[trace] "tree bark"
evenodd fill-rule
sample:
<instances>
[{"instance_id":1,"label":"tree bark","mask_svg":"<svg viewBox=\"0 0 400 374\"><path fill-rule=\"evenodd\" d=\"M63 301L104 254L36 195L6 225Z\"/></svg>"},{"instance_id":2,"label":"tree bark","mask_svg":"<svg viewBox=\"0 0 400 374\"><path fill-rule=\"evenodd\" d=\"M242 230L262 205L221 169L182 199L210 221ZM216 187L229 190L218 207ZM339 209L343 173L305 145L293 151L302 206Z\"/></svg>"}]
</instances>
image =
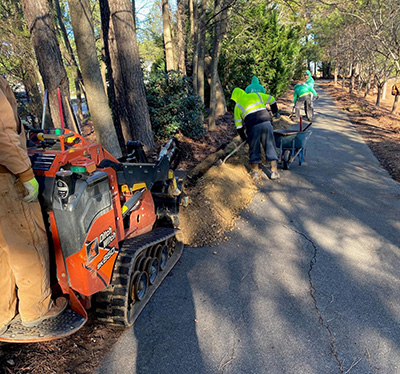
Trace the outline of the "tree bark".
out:
<instances>
[{"instance_id":1,"label":"tree bark","mask_svg":"<svg viewBox=\"0 0 400 374\"><path fill-rule=\"evenodd\" d=\"M397 112L398 105L399 99L399 95L395 95L394 100L393 106L391 112L392 114L396 114Z\"/></svg>"},{"instance_id":2,"label":"tree bark","mask_svg":"<svg viewBox=\"0 0 400 374\"><path fill-rule=\"evenodd\" d=\"M122 156L121 150L119 146L108 103L108 99L104 87L97 55L91 10L89 0L68 0L70 10L71 22L75 38L78 56L85 85L87 99L96 135L96 140L105 147L105 149L118 158Z\"/></svg>"},{"instance_id":3,"label":"tree bark","mask_svg":"<svg viewBox=\"0 0 400 374\"><path fill-rule=\"evenodd\" d=\"M52 20L51 12L47 0L38 0L34 1L26 0L22 0L23 9L28 28L30 31L32 42L45 88L48 90L49 102L50 111L54 127L59 128L62 126L58 103L57 88L59 88L62 97L69 102L70 97L68 79L62 60L61 54ZM65 127L78 131L75 121L69 110L63 108L63 114Z\"/></svg>"},{"instance_id":4,"label":"tree bark","mask_svg":"<svg viewBox=\"0 0 400 374\"><path fill-rule=\"evenodd\" d=\"M175 59L172 40L171 31L169 11L169 7L168 0L162 0L162 11L163 29L164 45L166 64L166 71L177 70L177 67Z\"/></svg>"},{"instance_id":5,"label":"tree bark","mask_svg":"<svg viewBox=\"0 0 400 374\"><path fill-rule=\"evenodd\" d=\"M213 50L212 49L211 71L210 100L209 130L210 131L216 131L217 103L217 82L219 81L218 70L218 65L221 48L221 44L226 30L227 16L227 11L224 0L215 0L215 8L214 12L215 14Z\"/></svg>"},{"instance_id":6,"label":"tree bark","mask_svg":"<svg viewBox=\"0 0 400 374\"><path fill-rule=\"evenodd\" d=\"M190 4L190 11L191 29L191 33L193 44L192 70L193 84L193 88L196 95L198 95L198 31L199 33L198 7L197 0L189 0Z\"/></svg>"},{"instance_id":7,"label":"tree bark","mask_svg":"<svg viewBox=\"0 0 400 374\"><path fill-rule=\"evenodd\" d=\"M83 116L83 111L82 107L83 103L82 101L82 97L81 84L83 88L83 84L82 79L78 74L77 71L78 70L73 68L73 74L76 94L77 100L77 104L78 118L80 123L82 123L84 119ZM64 59L67 63L67 66L72 67L74 66L72 60L71 62L71 57L67 51L67 49L63 45L61 42L60 47L61 53Z\"/></svg>"},{"instance_id":8,"label":"tree bark","mask_svg":"<svg viewBox=\"0 0 400 374\"><path fill-rule=\"evenodd\" d=\"M115 37L115 44L118 57L118 61L114 61L113 73L117 72L121 75L121 79L115 79L117 90L121 95L125 103L125 107L128 115L129 127L133 139L141 141L148 148L153 148L154 141L147 104L142 70L140 64L139 52L137 43L135 22L132 8L132 4L130 0L111 0L109 4L112 25ZM119 64L118 70L114 67Z\"/></svg>"},{"instance_id":9,"label":"tree bark","mask_svg":"<svg viewBox=\"0 0 400 374\"><path fill-rule=\"evenodd\" d=\"M386 99L387 87L387 82L385 82L383 87L382 98L384 100Z\"/></svg>"},{"instance_id":10,"label":"tree bark","mask_svg":"<svg viewBox=\"0 0 400 374\"><path fill-rule=\"evenodd\" d=\"M30 104L29 112L30 116L34 119L32 124L35 128L39 127L39 122L41 125L41 118L40 121L38 117L42 112L43 108L42 99L37 85L38 77L34 74L34 70L29 69L27 73L23 77L22 81L26 91L27 99ZM51 121L48 121L49 126Z\"/></svg>"},{"instance_id":11,"label":"tree bark","mask_svg":"<svg viewBox=\"0 0 400 374\"><path fill-rule=\"evenodd\" d=\"M215 117L218 118L218 116L224 115L226 113L227 109L225 96L223 88L220 80L219 75L217 75L216 84L215 82L216 88L216 110ZM211 60L212 60L210 56L205 57L205 74L207 78L207 81L211 88Z\"/></svg>"},{"instance_id":12,"label":"tree bark","mask_svg":"<svg viewBox=\"0 0 400 374\"><path fill-rule=\"evenodd\" d=\"M69 64L73 68L73 72L76 94L77 99L78 117L80 122L83 122L82 97L81 84L83 87L82 75L78 65L76 61L74 53L69 40L68 34L63 21L60 7L59 0L54 0L54 4L58 21L59 26L66 50L63 54L62 45L60 45L61 51L64 57Z\"/></svg>"},{"instance_id":13,"label":"tree bark","mask_svg":"<svg viewBox=\"0 0 400 374\"><path fill-rule=\"evenodd\" d=\"M349 89L349 93L352 93L355 87L356 70L356 66L353 64L352 63L351 73Z\"/></svg>"},{"instance_id":14,"label":"tree bark","mask_svg":"<svg viewBox=\"0 0 400 374\"><path fill-rule=\"evenodd\" d=\"M368 74L366 81L364 97L365 98L367 97L370 91L371 85L371 76L372 75Z\"/></svg>"},{"instance_id":15,"label":"tree bark","mask_svg":"<svg viewBox=\"0 0 400 374\"><path fill-rule=\"evenodd\" d=\"M177 27L178 49L178 70L182 72L186 76L186 71L185 54L186 50L185 33L185 14L184 10L185 6L185 2L182 0L177 0Z\"/></svg>"},{"instance_id":16,"label":"tree bark","mask_svg":"<svg viewBox=\"0 0 400 374\"><path fill-rule=\"evenodd\" d=\"M206 27L205 23L206 9L206 0L201 0L201 7L199 21L199 30L198 53L198 59L197 80L198 94L204 104L205 98L205 84L204 80L205 62L205 49Z\"/></svg>"},{"instance_id":17,"label":"tree bark","mask_svg":"<svg viewBox=\"0 0 400 374\"><path fill-rule=\"evenodd\" d=\"M335 63L334 76L334 82L335 86L337 85L338 81L338 62Z\"/></svg>"},{"instance_id":18,"label":"tree bark","mask_svg":"<svg viewBox=\"0 0 400 374\"><path fill-rule=\"evenodd\" d=\"M379 84L378 86L377 84L377 89L378 89L376 101L376 106L380 106L380 103L382 95L382 90L383 86Z\"/></svg>"},{"instance_id":19,"label":"tree bark","mask_svg":"<svg viewBox=\"0 0 400 374\"><path fill-rule=\"evenodd\" d=\"M129 128L129 124L127 112L125 108L125 102L123 92L117 94L117 87L123 87L123 84L116 83L115 79L122 76L119 71L120 67L118 62L117 53L117 49L112 25L108 0L99 0L103 42L103 57L106 68L105 71L107 84L108 82L107 90L111 108L114 125L122 152L126 157L126 151L125 142L132 139L131 133Z\"/></svg>"}]
</instances>

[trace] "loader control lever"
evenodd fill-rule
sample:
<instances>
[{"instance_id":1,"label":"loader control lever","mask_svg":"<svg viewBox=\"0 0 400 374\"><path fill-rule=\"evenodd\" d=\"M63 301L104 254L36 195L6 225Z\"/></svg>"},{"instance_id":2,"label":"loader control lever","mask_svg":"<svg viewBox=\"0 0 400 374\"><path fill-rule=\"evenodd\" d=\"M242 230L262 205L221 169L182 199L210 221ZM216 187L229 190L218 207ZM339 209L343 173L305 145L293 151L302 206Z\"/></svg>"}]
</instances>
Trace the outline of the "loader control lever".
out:
<instances>
[{"instance_id":1,"label":"loader control lever","mask_svg":"<svg viewBox=\"0 0 400 374\"><path fill-rule=\"evenodd\" d=\"M125 218L135 206L138 202L142 196L144 191L145 191L145 188L142 188L134 193L126 202L123 206L122 209L122 217Z\"/></svg>"}]
</instances>

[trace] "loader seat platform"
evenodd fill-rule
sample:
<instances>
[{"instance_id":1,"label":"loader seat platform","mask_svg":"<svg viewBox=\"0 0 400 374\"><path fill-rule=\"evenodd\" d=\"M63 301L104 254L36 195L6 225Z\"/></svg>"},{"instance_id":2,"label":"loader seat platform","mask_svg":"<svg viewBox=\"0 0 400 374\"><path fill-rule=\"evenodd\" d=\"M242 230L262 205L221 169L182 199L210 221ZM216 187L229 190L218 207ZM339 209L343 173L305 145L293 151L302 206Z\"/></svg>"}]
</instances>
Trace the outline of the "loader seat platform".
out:
<instances>
[{"instance_id":1,"label":"loader seat platform","mask_svg":"<svg viewBox=\"0 0 400 374\"><path fill-rule=\"evenodd\" d=\"M6 332L0 336L0 342L20 343L24 343L46 341L60 338L68 336L80 329L85 323L87 319L69 308L67 308L64 312L57 317L45 320L36 327L30 328L23 326L20 318L17 317L11 324Z\"/></svg>"}]
</instances>

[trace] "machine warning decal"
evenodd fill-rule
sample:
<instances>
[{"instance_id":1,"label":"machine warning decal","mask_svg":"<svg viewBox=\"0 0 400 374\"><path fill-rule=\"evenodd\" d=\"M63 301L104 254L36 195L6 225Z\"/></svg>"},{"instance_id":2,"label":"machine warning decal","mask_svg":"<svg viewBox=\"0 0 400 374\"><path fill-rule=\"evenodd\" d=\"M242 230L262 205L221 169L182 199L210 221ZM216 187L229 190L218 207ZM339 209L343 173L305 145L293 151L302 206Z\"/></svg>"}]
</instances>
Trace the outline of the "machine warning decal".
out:
<instances>
[{"instance_id":1,"label":"machine warning decal","mask_svg":"<svg viewBox=\"0 0 400 374\"><path fill-rule=\"evenodd\" d=\"M98 239L96 236L96 238L87 244L86 245L87 263L89 263L99 254L99 250Z\"/></svg>"},{"instance_id":2,"label":"machine warning decal","mask_svg":"<svg viewBox=\"0 0 400 374\"><path fill-rule=\"evenodd\" d=\"M69 188L68 184L64 181L60 179L56 181L59 196L63 199L67 198L69 195Z\"/></svg>"},{"instance_id":3,"label":"machine warning decal","mask_svg":"<svg viewBox=\"0 0 400 374\"><path fill-rule=\"evenodd\" d=\"M115 240L116 236L116 231L110 227L105 230L97 237L96 237L91 241L86 243L86 253L87 263L92 262L99 254L100 250L106 250L107 252L97 266L97 270L101 268L109 259L116 251L116 248L108 245Z\"/></svg>"}]
</instances>

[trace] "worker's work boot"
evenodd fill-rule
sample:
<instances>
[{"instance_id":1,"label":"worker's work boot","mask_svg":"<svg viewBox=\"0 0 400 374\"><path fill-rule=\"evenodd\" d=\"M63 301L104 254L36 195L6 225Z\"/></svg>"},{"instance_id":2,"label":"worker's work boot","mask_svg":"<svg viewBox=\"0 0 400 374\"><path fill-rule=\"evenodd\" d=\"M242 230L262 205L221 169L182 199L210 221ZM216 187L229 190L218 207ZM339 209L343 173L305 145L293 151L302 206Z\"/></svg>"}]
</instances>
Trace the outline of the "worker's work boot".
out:
<instances>
[{"instance_id":1,"label":"worker's work boot","mask_svg":"<svg viewBox=\"0 0 400 374\"><path fill-rule=\"evenodd\" d=\"M278 171L277 161L275 160L273 161L271 161L271 174L270 178L271 180L275 180L280 178Z\"/></svg>"},{"instance_id":2,"label":"worker's work boot","mask_svg":"<svg viewBox=\"0 0 400 374\"><path fill-rule=\"evenodd\" d=\"M251 172L250 174L253 179L256 180L259 178L259 164L251 164Z\"/></svg>"},{"instance_id":3,"label":"worker's work boot","mask_svg":"<svg viewBox=\"0 0 400 374\"><path fill-rule=\"evenodd\" d=\"M47 312L41 317L33 321L26 322L22 321L21 321L23 326L31 328L34 327L38 326L43 321L48 319L53 318L61 314L66 308L68 304L68 300L64 297L60 297L50 303L51 306Z\"/></svg>"},{"instance_id":4,"label":"worker's work boot","mask_svg":"<svg viewBox=\"0 0 400 374\"><path fill-rule=\"evenodd\" d=\"M20 319L20 315L18 313L13 319L6 324L1 327L0 328L0 336L4 334L8 329L12 323L19 320Z\"/></svg>"}]
</instances>

